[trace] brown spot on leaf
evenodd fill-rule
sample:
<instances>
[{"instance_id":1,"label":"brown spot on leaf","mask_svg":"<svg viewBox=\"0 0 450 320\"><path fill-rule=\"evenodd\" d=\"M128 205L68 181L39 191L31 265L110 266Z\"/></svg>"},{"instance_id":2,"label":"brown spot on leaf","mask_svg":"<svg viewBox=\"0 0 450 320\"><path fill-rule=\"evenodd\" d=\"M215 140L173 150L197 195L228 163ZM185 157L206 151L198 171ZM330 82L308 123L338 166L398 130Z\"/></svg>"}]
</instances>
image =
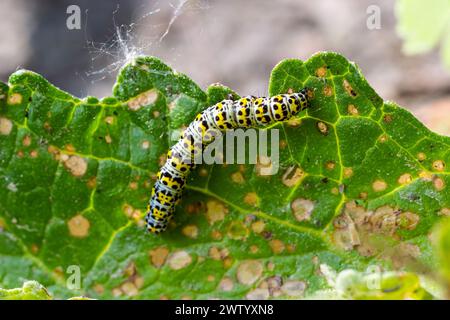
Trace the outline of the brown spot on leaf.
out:
<instances>
[{"instance_id":1,"label":"brown spot on leaf","mask_svg":"<svg viewBox=\"0 0 450 320\"><path fill-rule=\"evenodd\" d=\"M12 105L19 104L21 103L23 98L21 94L17 93L14 93L8 96L8 104Z\"/></svg>"},{"instance_id":2,"label":"brown spot on leaf","mask_svg":"<svg viewBox=\"0 0 450 320\"><path fill-rule=\"evenodd\" d=\"M253 231L254 232L259 234L260 233L264 231L265 226L265 222L261 220L255 221L257 222L252 223L251 227Z\"/></svg>"},{"instance_id":3,"label":"brown spot on leaf","mask_svg":"<svg viewBox=\"0 0 450 320\"><path fill-rule=\"evenodd\" d=\"M189 254L189 253L183 250L179 250L181 251L177 251L170 255L168 259L167 258L167 262L170 268L174 270L178 270L182 269L186 267L192 262L192 258Z\"/></svg>"},{"instance_id":4,"label":"brown spot on leaf","mask_svg":"<svg viewBox=\"0 0 450 320\"><path fill-rule=\"evenodd\" d=\"M421 152L417 154L417 159L420 161L424 161L426 158L426 154L422 152Z\"/></svg>"},{"instance_id":5,"label":"brown spot on leaf","mask_svg":"<svg viewBox=\"0 0 450 320\"><path fill-rule=\"evenodd\" d=\"M220 290L225 291L231 291L233 289L234 285L234 284L231 278L225 277L227 278L224 278L220 281L219 286Z\"/></svg>"},{"instance_id":6,"label":"brown spot on leaf","mask_svg":"<svg viewBox=\"0 0 450 320\"><path fill-rule=\"evenodd\" d=\"M445 167L445 164L443 160L437 160L435 161L434 161L432 165L434 170L439 171L444 171Z\"/></svg>"},{"instance_id":7,"label":"brown spot on leaf","mask_svg":"<svg viewBox=\"0 0 450 320\"><path fill-rule=\"evenodd\" d=\"M328 97L332 96L333 94L333 90L331 86L327 85L325 86L324 86L323 90L323 94Z\"/></svg>"},{"instance_id":8,"label":"brown spot on leaf","mask_svg":"<svg viewBox=\"0 0 450 320\"><path fill-rule=\"evenodd\" d=\"M169 253L169 249L166 247L157 247L149 252L150 261L153 266L157 268L159 268L164 265L164 264Z\"/></svg>"},{"instance_id":9,"label":"brown spot on leaf","mask_svg":"<svg viewBox=\"0 0 450 320\"><path fill-rule=\"evenodd\" d=\"M444 180L440 177L436 177L438 176L434 177L433 178L433 184L434 188L438 191L440 191L444 190L445 186L445 184Z\"/></svg>"},{"instance_id":10,"label":"brown spot on leaf","mask_svg":"<svg viewBox=\"0 0 450 320\"><path fill-rule=\"evenodd\" d=\"M182 231L183 235L190 238L195 239L198 237L198 232L199 234L198 228L196 225L192 224L190 225L186 225L188 226L183 227Z\"/></svg>"},{"instance_id":11,"label":"brown spot on leaf","mask_svg":"<svg viewBox=\"0 0 450 320\"><path fill-rule=\"evenodd\" d=\"M83 238L87 236L89 232L90 227L90 223L88 219L83 216L79 214L70 219L67 223L70 234L74 237L81 238Z\"/></svg>"},{"instance_id":12,"label":"brown spot on leaf","mask_svg":"<svg viewBox=\"0 0 450 320\"><path fill-rule=\"evenodd\" d=\"M327 70L326 66L322 66L315 70L317 71L315 72L317 76L322 78L326 76L327 72Z\"/></svg>"},{"instance_id":13,"label":"brown spot on leaf","mask_svg":"<svg viewBox=\"0 0 450 320\"><path fill-rule=\"evenodd\" d=\"M407 173L405 173L401 175L398 180L398 183L402 185L411 183L412 182L412 178L411 174Z\"/></svg>"},{"instance_id":14,"label":"brown spot on leaf","mask_svg":"<svg viewBox=\"0 0 450 320\"><path fill-rule=\"evenodd\" d=\"M274 254L278 254L282 253L285 249L285 245L284 244L281 240L277 239L274 239L269 241L269 245L271 248Z\"/></svg>"},{"instance_id":15,"label":"brown spot on leaf","mask_svg":"<svg viewBox=\"0 0 450 320\"><path fill-rule=\"evenodd\" d=\"M111 144L112 143L112 139L110 135L106 135L105 137L105 141L107 144Z\"/></svg>"},{"instance_id":16,"label":"brown spot on leaf","mask_svg":"<svg viewBox=\"0 0 450 320\"><path fill-rule=\"evenodd\" d=\"M136 296L139 292L138 293L138 289L134 283L128 281L124 283L123 283L120 288L122 292L126 295L130 297Z\"/></svg>"},{"instance_id":17,"label":"brown spot on leaf","mask_svg":"<svg viewBox=\"0 0 450 320\"><path fill-rule=\"evenodd\" d=\"M13 126L13 125L12 121L6 118L2 117L0 117L0 134L3 135L9 135L12 130Z\"/></svg>"},{"instance_id":18,"label":"brown spot on leaf","mask_svg":"<svg viewBox=\"0 0 450 320\"><path fill-rule=\"evenodd\" d=\"M343 173L345 178L348 178L352 176L353 174L353 169L350 167L345 167Z\"/></svg>"},{"instance_id":19,"label":"brown spot on leaf","mask_svg":"<svg viewBox=\"0 0 450 320\"><path fill-rule=\"evenodd\" d=\"M132 190L137 190L138 188L138 183L136 181L132 181L131 183L130 181L129 188Z\"/></svg>"},{"instance_id":20,"label":"brown spot on leaf","mask_svg":"<svg viewBox=\"0 0 450 320\"><path fill-rule=\"evenodd\" d=\"M308 199L298 198L294 200L293 200L291 204L291 207L293 214L297 221L302 221L309 220L313 211L315 206L314 202Z\"/></svg>"},{"instance_id":21,"label":"brown spot on leaf","mask_svg":"<svg viewBox=\"0 0 450 320\"><path fill-rule=\"evenodd\" d=\"M409 230L414 230L419 222L420 218L418 215L411 212L403 212L397 216L397 223L399 226L401 228Z\"/></svg>"},{"instance_id":22,"label":"brown spot on leaf","mask_svg":"<svg viewBox=\"0 0 450 320\"><path fill-rule=\"evenodd\" d=\"M209 223L211 225L219 221L222 221L227 213L228 213L228 208L222 203L218 201L214 200L209 200L206 204L206 216Z\"/></svg>"},{"instance_id":23,"label":"brown spot on leaf","mask_svg":"<svg viewBox=\"0 0 450 320\"><path fill-rule=\"evenodd\" d=\"M156 89L151 89L151 90L144 92L140 94L134 98L128 101L128 106L131 110L136 111L140 109L141 107L152 104L156 101L158 97L158 93Z\"/></svg>"},{"instance_id":24,"label":"brown spot on leaf","mask_svg":"<svg viewBox=\"0 0 450 320\"><path fill-rule=\"evenodd\" d=\"M244 198L244 202L249 205L253 206L257 206L258 202L258 197L256 193L254 192L249 192L251 193L247 193Z\"/></svg>"},{"instance_id":25,"label":"brown spot on leaf","mask_svg":"<svg viewBox=\"0 0 450 320\"><path fill-rule=\"evenodd\" d=\"M67 169L69 169L72 174L73 175L79 177L77 176L82 176L86 173L87 169L87 161L84 159L78 156L72 155L65 162L64 160L64 165L65 165Z\"/></svg>"},{"instance_id":26,"label":"brown spot on leaf","mask_svg":"<svg viewBox=\"0 0 450 320\"><path fill-rule=\"evenodd\" d=\"M387 183L385 181L378 179L373 182L372 187L375 192L381 192L387 189Z\"/></svg>"},{"instance_id":27,"label":"brown spot on leaf","mask_svg":"<svg viewBox=\"0 0 450 320\"><path fill-rule=\"evenodd\" d=\"M290 166L285 172L282 177L282 182L285 186L290 187L292 187L298 184L302 179L305 175L304 171L298 167L294 166Z\"/></svg>"},{"instance_id":28,"label":"brown spot on leaf","mask_svg":"<svg viewBox=\"0 0 450 320\"><path fill-rule=\"evenodd\" d=\"M286 296L299 298L303 296L306 288L307 287L305 281L291 280L286 282L281 286L281 290Z\"/></svg>"},{"instance_id":29,"label":"brown spot on leaf","mask_svg":"<svg viewBox=\"0 0 450 320\"><path fill-rule=\"evenodd\" d=\"M142 149L149 149L150 145L150 142L148 140L144 140L141 145Z\"/></svg>"},{"instance_id":30,"label":"brown spot on leaf","mask_svg":"<svg viewBox=\"0 0 450 320\"><path fill-rule=\"evenodd\" d=\"M325 122L319 121L316 125L320 133L324 135L328 135L329 131L327 124L323 123Z\"/></svg>"},{"instance_id":31,"label":"brown spot on leaf","mask_svg":"<svg viewBox=\"0 0 450 320\"><path fill-rule=\"evenodd\" d=\"M353 88L350 84L347 79L344 79L343 81L343 85L345 90L350 96L355 97L357 96L357 94Z\"/></svg>"},{"instance_id":32,"label":"brown spot on leaf","mask_svg":"<svg viewBox=\"0 0 450 320\"><path fill-rule=\"evenodd\" d=\"M27 147L31 145L32 140L30 136L28 135L27 135L23 138L22 142L23 146Z\"/></svg>"},{"instance_id":33,"label":"brown spot on leaf","mask_svg":"<svg viewBox=\"0 0 450 320\"><path fill-rule=\"evenodd\" d=\"M331 171L332 169L333 171L336 165L334 161L327 161L325 165L326 169Z\"/></svg>"},{"instance_id":34,"label":"brown spot on leaf","mask_svg":"<svg viewBox=\"0 0 450 320\"><path fill-rule=\"evenodd\" d=\"M245 181L244 177L241 172L237 171L239 172L236 172L232 174L231 173L231 178L233 182L240 184L243 184Z\"/></svg>"},{"instance_id":35,"label":"brown spot on leaf","mask_svg":"<svg viewBox=\"0 0 450 320\"><path fill-rule=\"evenodd\" d=\"M388 140L388 136L386 134L382 134L379 138L380 143L384 143Z\"/></svg>"},{"instance_id":36,"label":"brown spot on leaf","mask_svg":"<svg viewBox=\"0 0 450 320\"><path fill-rule=\"evenodd\" d=\"M392 115L388 114L386 114L383 118L384 122L389 123L391 123L393 119Z\"/></svg>"},{"instance_id":37,"label":"brown spot on leaf","mask_svg":"<svg viewBox=\"0 0 450 320\"><path fill-rule=\"evenodd\" d=\"M251 300L267 300L270 296L270 294L269 289L257 288L256 288L247 293L246 298L246 299Z\"/></svg>"},{"instance_id":38,"label":"brown spot on leaf","mask_svg":"<svg viewBox=\"0 0 450 320\"><path fill-rule=\"evenodd\" d=\"M242 284L247 285L251 285L257 281L261 276L263 272L263 266L261 262L256 260L248 260L243 262L242 262L237 269L237 273L236 274L238 281Z\"/></svg>"},{"instance_id":39,"label":"brown spot on leaf","mask_svg":"<svg viewBox=\"0 0 450 320\"><path fill-rule=\"evenodd\" d=\"M450 216L450 208L443 208L439 211L438 215L445 216Z\"/></svg>"},{"instance_id":40,"label":"brown spot on leaf","mask_svg":"<svg viewBox=\"0 0 450 320\"><path fill-rule=\"evenodd\" d=\"M347 110L348 110L348 114L352 115L356 115L355 116L359 114L359 112L356 106L352 104L349 104Z\"/></svg>"},{"instance_id":41,"label":"brown spot on leaf","mask_svg":"<svg viewBox=\"0 0 450 320\"><path fill-rule=\"evenodd\" d=\"M106 118L105 116L105 121L107 124L112 125L114 122L114 117L112 116L107 116Z\"/></svg>"}]
</instances>

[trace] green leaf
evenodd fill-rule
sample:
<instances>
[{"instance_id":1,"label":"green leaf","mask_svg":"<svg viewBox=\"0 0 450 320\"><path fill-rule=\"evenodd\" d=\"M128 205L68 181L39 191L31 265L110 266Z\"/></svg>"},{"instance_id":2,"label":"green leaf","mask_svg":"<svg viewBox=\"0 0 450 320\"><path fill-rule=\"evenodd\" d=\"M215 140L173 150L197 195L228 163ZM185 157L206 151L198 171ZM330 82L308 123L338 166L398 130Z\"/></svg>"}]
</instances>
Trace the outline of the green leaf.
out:
<instances>
[{"instance_id":1,"label":"green leaf","mask_svg":"<svg viewBox=\"0 0 450 320\"><path fill-rule=\"evenodd\" d=\"M0 300L51 300L52 298L45 288L36 281L28 281L23 284L22 288L13 289L7 290L0 288Z\"/></svg>"},{"instance_id":2,"label":"green leaf","mask_svg":"<svg viewBox=\"0 0 450 320\"><path fill-rule=\"evenodd\" d=\"M408 54L418 54L427 52L436 47L442 42L441 55L447 67L450 68L450 40L448 36L450 29L449 19L450 19L450 0L434 0L430 1L412 0L397 0L396 5L396 14L398 21L397 28L397 32L404 40L403 51Z\"/></svg>"},{"instance_id":3,"label":"green leaf","mask_svg":"<svg viewBox=\"0 0 450 320\"><path fill-rule=\"evenodd\" d=\"M53 298L48 292L44 286L39 283L35 281L26 281L21 288L9 289L4 289L0 288L0 300L52 300ZM83 297L73 297L68 300L91 300L91 299Z\"/></svg>"},{"instance_id":4,"label":"green leaf","mask_svg":"<svg viewBox=\"0 0 450 320\"><path fill-rule=\"evenodd\" d=\"M450 219L446 219L438 224L436 232L436 248L438 259L440 266L441 275L445 280L444 286L446 287L447 292L447 296L449 296L450 290Z\"/></svg>"},{"instance_id":5,"label":"green leaf","mask_svg":"<svg viewBox=\"0 0 450 320\"><path fill-rule=\"evenodd\" d=\"M431 226L450 209L449 183L450 139L430 132L407 111L390 102L384 102L369 85L357 67L338 54L321 52L304 62L294 59L283 61L273 69L269 85L269 95L310 87L311 107L295 119L272 127L280 130L280 169L275 176L260 176L261 164L200 166L192 175L173 223L163 235L156 236L146 233L143 218L150 191L161 162L174 139L199 111L224 98L238 96L228 88L218 85L211 86L206 93L184 75L177 74L156 58L140 57L122 69L111 97L78 99L54 87L39 75L28 71L18 71L11 76L0 103L0 286L7 288L19 287L25 279L34 279L45 285L52 294L61 298L80 295L98 298L303 298L330 286L319 267L323 263L338 271L347 269L364 270L368 264L377 264L386 269L426 269L435 267L428 236ZM79 266L82 285L81 290L68 290L66 280L73 277L70 266Z\"/></svg>"},{"instance_id":6,"label":"green leaf","mask_svg":"<svg viewBox=\"0 0 450 320\"><path fill-rule=\"evenodd\" d=\"M422 287L419 278L416 274L408 272L383 272L377 268L369 267L365 272L359 272L351 269L347 269L337 273L329 269L326 265L322 265L321 269L333 289L315 293L317 298L326 297L332 295L337 298L344 299L369 300L403 300L407 299L422 300L428 300L434 297Z\"/></svg>"}]
</instances>

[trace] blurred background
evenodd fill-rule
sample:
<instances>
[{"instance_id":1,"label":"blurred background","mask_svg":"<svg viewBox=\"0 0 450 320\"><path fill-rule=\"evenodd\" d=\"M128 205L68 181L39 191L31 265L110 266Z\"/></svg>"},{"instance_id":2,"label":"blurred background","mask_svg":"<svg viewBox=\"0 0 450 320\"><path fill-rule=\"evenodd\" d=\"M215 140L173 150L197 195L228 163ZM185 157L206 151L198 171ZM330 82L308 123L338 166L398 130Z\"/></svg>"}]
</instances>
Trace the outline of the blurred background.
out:
<instances>
[{"instance_id":1,"label":"blurred background","mask_svg":"<svg viewBox=\"0 0 450 320\"><path fill-rule=\"evenodd\" d=\"M432 22L412 17L409 24L422 23L445 31L421 29L408 32L399 27L399 0L321 0L317 1L299 0L168 0L123 0L39 0L1 0L0 7L0 80L6 82L10 74L20 68L30 69L43 75L53 84L79 97L90 95L101 97L109 95L119 68L132 57L141 54L158 56L178 71L185 73L204 88L211 83L221 82L241 94L265 95L267 91L267 84L271 69L283 58L306 59L315 52L325 50L337 51L358 64L369 82L384 99L392 100L409 109L430 128L442 134L450 135L450 71L441 58L439 39L446 30L450 15L436 19L444 10L437 8L428 15ZM418 38L435 41L425 48L419 43L419 50L408 50L405 38L413 41L416 34ZM80 8L79 25L73 19L77 12L68 9L72 4ZM421 1L431 7L430 3L442 0ZM421 17L425 12L413 7ZM402 3L415 2L419 0L403 0ZM71 23L72 29L68 27L68 18Z\"/></svg>"}]
</instances>

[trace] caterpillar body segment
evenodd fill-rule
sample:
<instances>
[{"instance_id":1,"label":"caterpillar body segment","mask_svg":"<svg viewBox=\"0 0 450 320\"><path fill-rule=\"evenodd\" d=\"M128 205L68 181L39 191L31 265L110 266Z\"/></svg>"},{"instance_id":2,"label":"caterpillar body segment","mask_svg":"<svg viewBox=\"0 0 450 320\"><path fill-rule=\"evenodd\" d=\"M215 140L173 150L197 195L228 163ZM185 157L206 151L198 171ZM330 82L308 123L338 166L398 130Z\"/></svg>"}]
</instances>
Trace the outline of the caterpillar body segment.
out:
<instances>
[{"instance_id":1,"label":"caterpillar body segment","mask_svg":"<svg viewBox=\"0 0 450 320\"><path fill-rule=\"evenodd\" d=\"M180 200L188 175L195 166L195 158L202 155L203 148L215 139L215 132L229 129L242 128L263 127L278 122L284 121L297 114L309 106L306 88L297 93L276 95L272 97L261 97L247 96L234 101L230 100L224 100L206 109L195 118L184 132L179 141L169 150L167 159L157 176L157 180L153 188L151 198L147 207L146 221L148 230L152 233L159 233L165 230L173 216L177 202Z\"/></svg>"}]
</instances>

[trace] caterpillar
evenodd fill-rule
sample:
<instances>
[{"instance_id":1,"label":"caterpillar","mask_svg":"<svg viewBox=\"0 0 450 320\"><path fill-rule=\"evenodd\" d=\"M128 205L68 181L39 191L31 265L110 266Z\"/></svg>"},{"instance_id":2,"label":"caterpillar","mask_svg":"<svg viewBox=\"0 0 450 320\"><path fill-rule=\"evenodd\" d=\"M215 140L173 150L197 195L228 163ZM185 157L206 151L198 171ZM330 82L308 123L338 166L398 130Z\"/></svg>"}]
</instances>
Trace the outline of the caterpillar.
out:
<instances>
[{"instance_id":1,"label":"caterpillar","mask_svg":"<svg viewBox=\"0 0 450 320\"><path fill-rule=\"evenodd\" d=\"M194 169L195 165L193 160L195 156L202 152L202 148L212 142L215 138L211 131L224 131L228 129L241 128L261 127L286 120L308 107L307 87L296 93L282 94L271 97L260 97L248 96L235 100L224 100L206 109L196 116L195 120L186 128L178 142L169 150L166 161L158 173L156 182L152 190L152 195L147 207L146 222L148 231L157 234L165 230L173 216L176 204L180 200L189 172Z\"/></svg>"}]
</instances>

